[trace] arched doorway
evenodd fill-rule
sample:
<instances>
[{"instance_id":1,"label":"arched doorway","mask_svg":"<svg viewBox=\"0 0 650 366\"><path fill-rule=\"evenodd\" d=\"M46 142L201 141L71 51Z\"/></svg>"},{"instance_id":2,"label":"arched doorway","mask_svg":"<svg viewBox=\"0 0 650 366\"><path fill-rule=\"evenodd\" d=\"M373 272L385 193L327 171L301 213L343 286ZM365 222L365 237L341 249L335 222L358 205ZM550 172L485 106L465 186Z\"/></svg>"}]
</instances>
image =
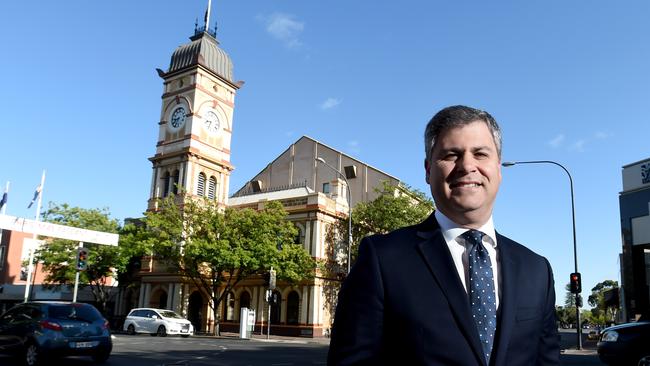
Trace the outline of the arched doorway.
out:
<instances>
[{"instance_id":1,"label":"arched doorway","mask_svg":"<svg viewBox=\"0 0 650 366\"><path fill-rule=\"evenodd\" d=\"M241 312L241 308L250 308L250 305L251 297L248 291L243 291L240 296L240 314Z\"/></svg>"},{"instance_id":2,"label":"arched doorway","mask_svg":"<svg viewBox=\"0 0 650 366\"><path fill-rule=\"evenodd\" d=\"M299 324L299 295L295 290L289 293L287 300L287 324Z\"/></svg>"},{"instance_id":3,"label":"arched doorway","mask_svg":"<svg viewBox=\"0 0 650 366\"><path fill-rule=\"evenodd\" d=\"M272 296L271 313L270 318L271 324L280 324L281 316L281 309L282 297L279 291L273 291Z\"/></svg>"},{"instance_id":4,"label":"arched doorway","mask_svg":"<svg viewBox=\"0 0 650 366\"><path fill-rule=\"evenodd\" d=\"M203 298L199 291L195 291L189 296L188 307L188 319L192 324L196 333L203 331L203 320L204 318L202 313L203 307Z\"/></svg>"},{"instance_id":5,"label":"arched doorway","mask_svg":"<svg viewBox=\"0 0 650 366\"><path fill-rule=\"evenodd\" d=\"M162 309L166 309L167 305L167 292L164 290L159 288L153 292L150 298L149 305L149 307Z\"/></svg>"}]
</instances>

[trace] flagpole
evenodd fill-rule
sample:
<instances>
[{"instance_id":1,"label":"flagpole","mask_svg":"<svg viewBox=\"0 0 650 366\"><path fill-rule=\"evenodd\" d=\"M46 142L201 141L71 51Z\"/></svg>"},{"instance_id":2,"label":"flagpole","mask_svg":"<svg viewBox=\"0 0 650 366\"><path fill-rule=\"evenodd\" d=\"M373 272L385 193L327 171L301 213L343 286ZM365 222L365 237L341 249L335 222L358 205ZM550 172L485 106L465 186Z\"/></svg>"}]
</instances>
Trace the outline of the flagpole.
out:
<instances>
[{"instance_id":1,"label":"flagpole","mask_svg":"<svg viewBox=\"0 0 650 366\"><path fill-rule=\"evenodd\" d=\"M1 214L4 215L6 214L6 210L8 198L8 194L10 183L8 180L6 183L6 187L2 197L2 205ZM1 227L0 230L0 249L7 247L2 247L2 238L3 230ZM2 250L0 250L0 261L5 259L4 258L4 254Z\"/></svg>"},{"instance_id":2,"label":"flagpole","mask_svg":"<svg viewBox=\"0 0 650 366\"><path fill-rule=\"evenodd\" d=\"M27 281L25 289L24 302L27 302L29 299L31 279L33 274L33 262L35 249L35 241L37 237L37 233L34 233L33 236L34 241L32 242L33 246L30 250L29 258L28 267ZM38 222L39 220L42 203L42 195L44 184L46 171L43 170L41 182L37 189L38 195L38 199L35 216L35 221Z\"/></svg>"},{"instance_id":3,"label":"flagpole","mask_svg":"<svg viewBox=\"0 0 650 366\"><path fill-rule=\"evenodd\" d=\"M6 213L7 201L8 200L5 195L8 195L9 188L10 186L10 182L8 181L7 180L5 190L3 196L3 200L4 202L2 206L2 213L3 215ZM2 232L2 229L0 229L0 236Z\"/></svg>"},{"instance_id":4,"label":"flagpole","mask_svg":"<svg viewBox=\"0 0 650 366\"><path fill-rule=\"evenodd\" d=\"M208 5L205 18L205 29L206 33L209 33L209 22L211 7L211 0L208 0Z\"/></svg>"}]
</instances>

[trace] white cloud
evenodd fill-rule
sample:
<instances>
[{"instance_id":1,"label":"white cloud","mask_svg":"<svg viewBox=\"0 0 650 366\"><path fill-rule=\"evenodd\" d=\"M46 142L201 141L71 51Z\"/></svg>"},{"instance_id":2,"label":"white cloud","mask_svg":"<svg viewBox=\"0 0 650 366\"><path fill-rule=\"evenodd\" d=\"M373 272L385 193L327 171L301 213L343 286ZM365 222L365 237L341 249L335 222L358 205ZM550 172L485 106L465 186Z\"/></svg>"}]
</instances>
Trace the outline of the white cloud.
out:
<instances>
[{"instance_id":1,"label":"white cloud","mask_svg":"<svg viewBox=\"0 0 650 366\"><path fill-rule=\"evenodd\" d=\"M581 139L579 140L578 140L572 144L570 150L578 151L579 152L583 152L585 147L586 141L587 140Z\"/></svg>"},{"instance_id":2,"label":"white cloud","mask_svg":"<svg viewBox=\"0 0 650 366\"><path fill-rule=\"evenodd\" d=\"M330 98L332 97L328 98L320 105L320 107L322 110L326 110L331 109L337 106L341 103L341 100L336 98Z\"/></svg>"},{"instance_id":3,"label":"white cloud","mask_svg":"<svg viewBox=\"0 0 650 366\"><path fill-rule=\"evenodd\" d=\"M556 148L560 147L565 139L565 137L563 134L559 134L548 142L548 143L551 147Z\"/></svg>"},{"instance_id":4,"label":"white cloud","mask_svg":"<svg viewBox=\"0 0 650 366\"><path fill-rule=\"evenodd\" d=\"M352 140L347 142L348 150L349 151L356 154L360 153L361 149L359 143L360 142L356 140Z\"/></svg>"},{"instance_id":5,"label":"white cloud","mask_svg":"<svg viewBox=\"0 0 650 366\"><path fill-rule=\"evenodd\" d=\"M595 138L598 139L605 139L609 137L609 134L606 133L601 131L599 131L595 133Z\"/></svg>"},{"instance_id":6,"label":"white cloud","mask_svg":"<svg viewBox=\"0 0 650 366\"><path fill-rule=\"evenodd\" d=\"M259 19L265 22L266 26L266 30L270 35L284 43L287 47L291 48L300 46L301 44L299 37L304 29L304 22L296 21L291 14L277 13L277 12L267 16L258 16Z\"/></svg>"}]
</instances>

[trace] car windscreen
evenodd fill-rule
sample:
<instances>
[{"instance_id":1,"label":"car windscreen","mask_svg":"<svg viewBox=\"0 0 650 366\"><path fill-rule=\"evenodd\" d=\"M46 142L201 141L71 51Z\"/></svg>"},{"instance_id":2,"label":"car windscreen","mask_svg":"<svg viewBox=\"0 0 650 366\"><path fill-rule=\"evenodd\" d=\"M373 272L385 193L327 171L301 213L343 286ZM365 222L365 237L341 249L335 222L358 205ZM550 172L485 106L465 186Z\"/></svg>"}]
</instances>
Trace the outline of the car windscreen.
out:
<instances>
[{"instance_id":1,"label":"car windscreen","mask_svg":"<svg viewBox=\"0 0 650 366\"><path fill-rule=\"evenodd\" d=\"M50 318L64 320L79 320L87 322L94 322L102 319L102 315L94 307L80 304L58 304L54 305L50 305L48 311Z\"/></svg>"},{"instance_id":2,"label":"car windscreen","mask_svg":"<svg viewBox=\"0 0 650 366\"><path fill-rule=\"evenodd\" d=\"M170 318L183 319L181 316L176 313L172 311L163 311L159 313L166 318Z\"/></svg>"}]
</instances>

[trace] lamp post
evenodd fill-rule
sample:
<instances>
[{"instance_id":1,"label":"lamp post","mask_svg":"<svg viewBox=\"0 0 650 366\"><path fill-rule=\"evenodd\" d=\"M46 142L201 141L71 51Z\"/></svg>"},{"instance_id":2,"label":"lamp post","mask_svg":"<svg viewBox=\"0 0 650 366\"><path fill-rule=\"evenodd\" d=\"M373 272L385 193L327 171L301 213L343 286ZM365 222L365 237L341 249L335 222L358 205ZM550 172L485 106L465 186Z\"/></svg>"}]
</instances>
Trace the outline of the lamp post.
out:
<instances>
[{"instance_id":1,"label":"lamp post","mask_svg":"<svg viewBox=\"0 0 650 366\"><path fill-rule=\"evenodd\" d=\"M571 198L572 219L573 237L574 267L575 273L578 273L577 247L576 240L575 210L573 183L572 177L568 170L562 165L554 161L544 160L540 160L538 161L527 161L505 162L501 163L503 167L509 167L521 164L553 164L563 169L569 177ZM577 342L578 340L577 348L578 350L582 349L582 331L580 319L580 312L579 301L580 293L576 293L575 296L577 325Z\"/></svg>"},{"instance_id":2,"label":"lamp post","mask_svg":"<svg viewBox=\"0 0 650 366\"><path fill-rule=\"evenodd\" d=\"M346 184L347 191L348 211L348 231L347 254L348 258L347 263L347 273L350 274L351 264L351 254L352 232L352 215L351 198L350 187L346 176L340 171L333 166L326 162L323 158L317 157L315 160L318 162L323 163L342 177Z\"/></svg>"}]
</instances>

